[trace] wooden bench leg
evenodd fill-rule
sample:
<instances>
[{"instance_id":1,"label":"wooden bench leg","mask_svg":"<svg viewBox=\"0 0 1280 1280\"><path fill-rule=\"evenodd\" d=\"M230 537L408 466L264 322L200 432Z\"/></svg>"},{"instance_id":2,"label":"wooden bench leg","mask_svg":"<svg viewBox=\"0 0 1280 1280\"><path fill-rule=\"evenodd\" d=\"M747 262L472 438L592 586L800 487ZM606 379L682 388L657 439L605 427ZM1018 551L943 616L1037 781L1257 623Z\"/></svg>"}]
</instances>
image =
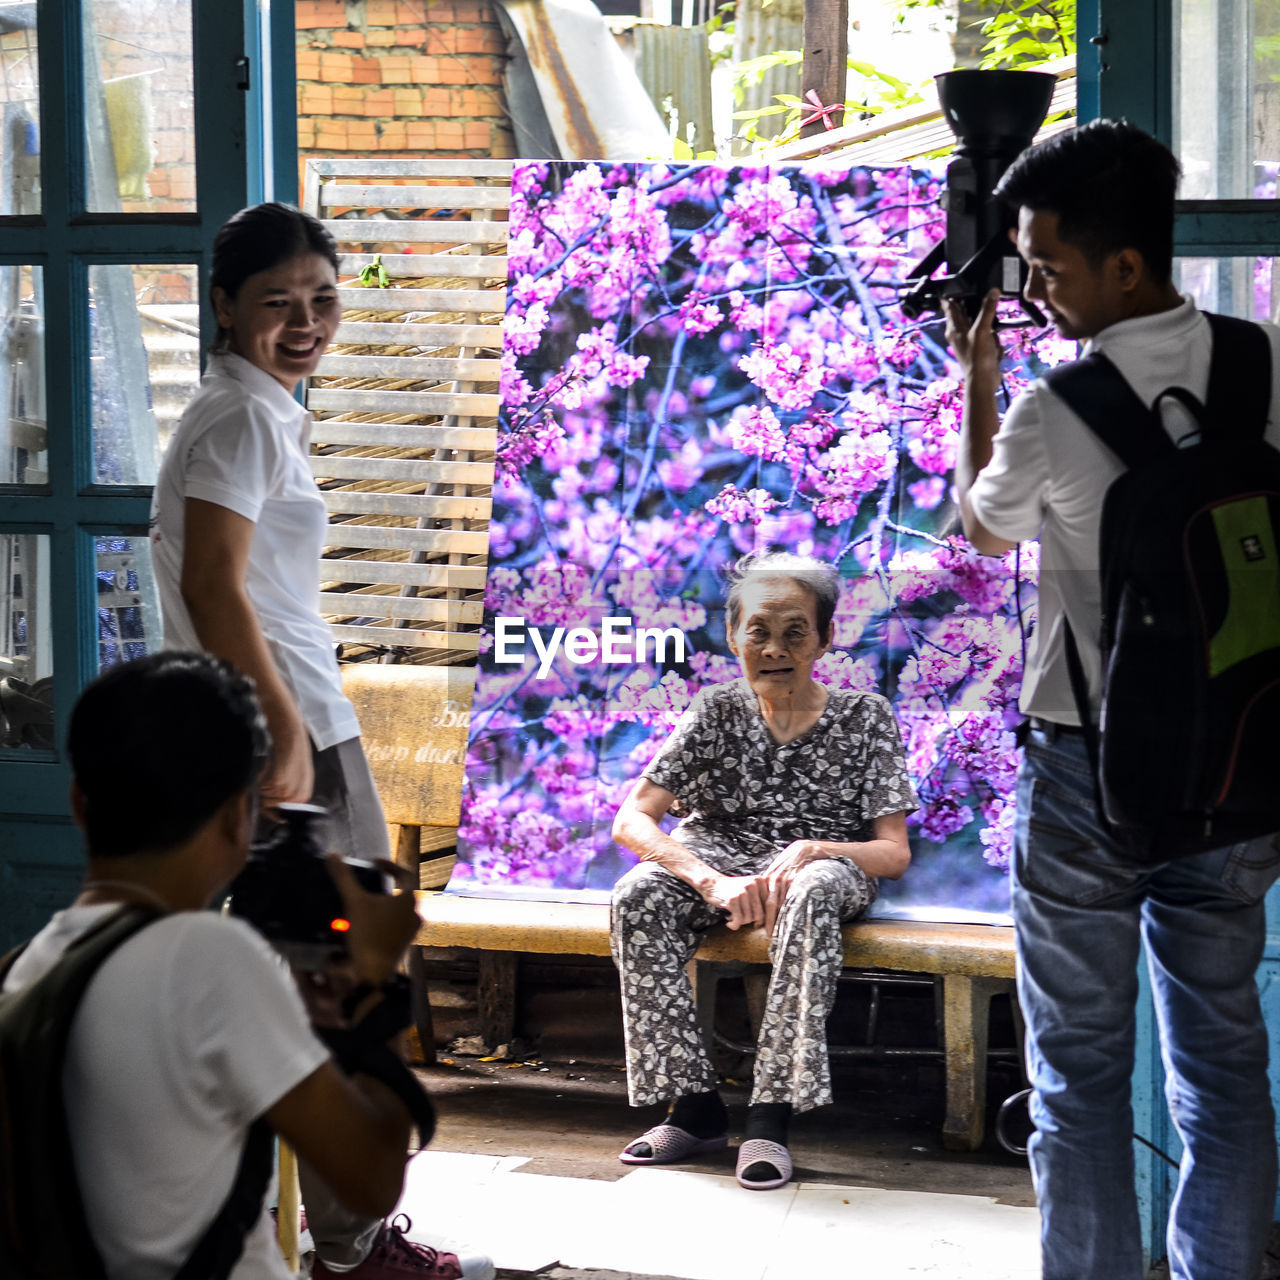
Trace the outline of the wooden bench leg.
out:
<instances>
[{"instance_id":1,"label":"wooden bench leg","mask_svg":"<svg viewBox=\"0 0 1280 1280\"><path fill-rule=\"evenodd\" d=\"M410 985L411 1015L419 1042L423 1062L433 1066L437 1060L432 1009L430 1003L426 972L424 948L414 945L409 948L407 963Z\"/></svg>"},{"instance_id":2,"label":"wooden bench leg","mask_svg":"<svg viewBox=\"0 0 1280 1280\"><path fill-rule=\"evenodd\" d=\"M763 1021L771 975L770 972L749 972L743 974L744 992L748 1016L751 1027L753 1042L758 1042Z\"/></svg>"},{"instance_id":3,"label":"wooden bench leg","mask_svg":"<svg viewBox=\"0 0 1280 1280\"><path fill-rule=\"evenodd\" d=\"M421 853L421 827L414 825L401 825L398 830L397 845L393 853L395 863L412 871L416 877L418 871ZM415 878L414 888L418 887Z\"/></svg>"},{"instance_id":4,"label":"wooden bench leg","mask_svg":"<svg viewBox=\"0 0 1280 1280\"><path fill-rule=\"evenodd\" d=\"M300 1215L301 1205L297 1157L292 1148L281 1139L278 1146L277 1238L280 1250L287 1266L294 1274L300 1269Z\"/></svg>"},{"instance_id":5,"label":"wooden bench leg","mask_svg":"<svg viewBox=\"0 0 1280 1280\"><path fill-rule=\"evenodd\" d=\"M481 951L478 957L478 1003L481 1038L491 1052L502 1044L509 1044L514 1035L517 958L514 953Z\"/></svg>"},{"instance_id":6,"label":"wooden bench leg","mask_svg":"<svg viewBox=\"0 0 1280 1280\"><path fill-rule=\"evenodd\" d=\"M714 1029L716 998L719 976L719 968L714 962L700 961L695 958L688 962L687 971L693 994L699 1027L707 1053L712 1054L714 1047Z\"/></svg>"},{"instance_id":7,"label":"wooden bench leg","mask_svg":"<svg viewBox=\"0 0 1280 1280\"><path fill-rule=\"evenodd\" d=\"M974 1151L982 1145L985 1123L987 1053L990 1003L992 996L1009 989L1011 985L1008 979L978 978L949 974L943 976L944 996L944 1044L947 1096L946 1116L943 1131L944 1147L954 1151Z\"/></svg>"}]
</instances>

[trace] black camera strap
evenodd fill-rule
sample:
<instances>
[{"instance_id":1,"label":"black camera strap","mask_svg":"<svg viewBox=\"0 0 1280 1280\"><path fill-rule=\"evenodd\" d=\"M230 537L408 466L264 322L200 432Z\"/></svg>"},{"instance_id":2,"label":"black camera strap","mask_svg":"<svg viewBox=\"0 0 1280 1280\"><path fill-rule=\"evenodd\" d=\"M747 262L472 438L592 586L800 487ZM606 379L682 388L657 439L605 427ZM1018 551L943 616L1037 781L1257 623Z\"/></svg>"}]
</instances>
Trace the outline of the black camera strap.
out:
<instances>
[{"instance_id":1,"label":"black camera strap","mask_svg":"<svg viewBox=\"0 0 1280 1280\"><path fill-rule=\"evenodd\" d=\"M413 1073L390 1047L388 1041L411 1025L409 980L401 974L381 987L382 997L355 1025L348 1028L313 1028L318 1037L329 1047L339 1068L347 1075L363 1074L377 1080L393 1091L404 1104L418 1131L420 1148L427 1146L435 1130L435 1114L429 1096Z\"/></svg>"}]
</instances>

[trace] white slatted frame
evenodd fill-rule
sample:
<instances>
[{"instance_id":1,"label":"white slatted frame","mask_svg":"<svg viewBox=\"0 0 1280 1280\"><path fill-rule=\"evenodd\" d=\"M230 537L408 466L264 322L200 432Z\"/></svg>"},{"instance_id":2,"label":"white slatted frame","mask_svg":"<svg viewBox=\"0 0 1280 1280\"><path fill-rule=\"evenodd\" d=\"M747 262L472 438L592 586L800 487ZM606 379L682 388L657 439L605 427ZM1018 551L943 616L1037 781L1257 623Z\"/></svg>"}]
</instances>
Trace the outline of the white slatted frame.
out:
<instances>
[{"instance_id":1,"label":"white slatted frame","mask_svg":"<svg viewBox=\"0 0 1280 1280\"><path fill-rule=\"evenodd\" d=\"M472 222L491 222L494 204L478 201L470 212ZM470 400L480 399L474 394L476 383L470 379L457 381L452 384L455 393ZM474 360L479 349L463 346L459 351L460 362ZM449 566L466 564L467 556L460 552L452 552L446 560ZM458 419L463 415L450 413L444 420L445 430L454 429L462 425ZM470 449L454 450L454 458L459 461L471 462L475 451ZM445 595L452 600L462 600L463 593L460 581L458 586L450 588ZM467 250L470 255L477 255L479 246L473 242ZM408 586L400 588L402 593L416 592L416 587ZM415 561L424 556L422 552L414 552L411 557ZM498 407L495 398L491 417L497 415ZM455 528L465 529L465 522L455 522ZM453 485L453 491L455 495L461 492L461 486ZM508 189L506 205L497 207L509 207L509 193ZM399 620L394 625L398 627L404 625ZM484 182L485 178L477 178L477 182ZM505 290L502 298L505 305ZM466 425L475 425L469 421Z\"/></svg>"},{"instance_id":2,"label":"white slatted frame","mask_svg":"<svg viewBox=\"0 0 1280 1280\"><path fill-rule=\"evenodd\" d=\"M475 450L493 451L496 431L460 425L478 416L497 416L497 396L476 394L476 382L497 380L499 361L472 358L476 348L501 346L501 325L468 324L393 324L357 322L340 327L337 341L462 348L457 358L407 357L332 357L321 367L320 376L405 378L457 376L450 392L409 393L373 392L366 411L396 413L400 396L411 396L420 411L442 413L436 462L420 462L428 477L424 496L338 492L329 503L339 513L405 514L416 502L419 513L415 529L342 524L342 545L407 550L410 562L348 561L342 576L353 583L387 569L380 582L398 581L404 606L388 603L397 598L356 593L348 602L371 616L388 616L399 642L436 651L453 648L475 652L479 637L463 633L426 631L413 622L453 617L464 625L479 622L479 602L464 600L465 593L483 588L484 569L466 560L487 550L487 532L466 529L467 522L487 521L491 503L467 492L477 483ZM467 244L470 256L441 253L384 255L382 261L392 278L430 278L432 273L479 280L496 278L494 255L483 255L481 246L506 242L506 223L493 220L493 212L509 207L511 164L502 162L328 161L308 162L305 205L320 216L334 206L366 207L374 203L467 209L472 219L466 223L346 219L332 229L347 242ZM503 310L505 290L405 289L407 309ZM334 444L420 445L422 433L438 429L339 421L327 435ZM383 176L458 177L465 167L465 176L483 184L464 187L387 187L326 184L324 178L336 176ZM342 413L362 411L360 390L313 391L314 408ZM448 563L444 613L426 599L410 605L420 588L438 589L442 585L428 562L446 549ZM335 640L385 644L388 628L337 625L333 627ZM348 459L365 478L398 478L396 459ZM344 290L345 299L370 309L386 295L378 290ZM349 254L339 258L344 275L357 270L366 256ZM439 459L439 450L453 449L452 460ZM425 527L447 521L447 530Z\"/></svg>"}]
</instances>

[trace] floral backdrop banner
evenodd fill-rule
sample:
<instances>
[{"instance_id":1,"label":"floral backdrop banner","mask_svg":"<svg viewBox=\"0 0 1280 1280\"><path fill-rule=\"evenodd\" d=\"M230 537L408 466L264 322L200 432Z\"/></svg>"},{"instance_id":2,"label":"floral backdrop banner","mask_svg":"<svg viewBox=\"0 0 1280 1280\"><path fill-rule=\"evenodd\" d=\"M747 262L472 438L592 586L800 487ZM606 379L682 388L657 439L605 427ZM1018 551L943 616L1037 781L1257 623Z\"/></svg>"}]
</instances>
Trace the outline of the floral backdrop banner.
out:
<instances>
[{"instance_id":1,"label":"floral backdrop banner","mask_svg":"<svg viewBox=\"0 0 1280 1280\"><path fill-rule=\"evenodd\" d=\"M1023 547L1015 593L1014 560L977 557L961 539L950 495L962 394L938 321L910 325L897 306L908 272L943 232L938 173L909 169L564 164L519 165L514 173L500 429L482 653L472 720L454 890L541 897L604 896L635 858L609 838L616 807L700 687L740 675L724 636L723 571L743 553L775 548L813 554L838 565L845 582L833 646L814 673L830 686L880 691L893 701L922 808L911 820L914 863L900 882L885 882L874 913L958 920L1006 917L1021 650L1017 612L1034 622L1036 547ZM1074 355L1074 345L1023 329L1005 333L1007 396L1049 364Z\"/></svg>"}]
</instances>

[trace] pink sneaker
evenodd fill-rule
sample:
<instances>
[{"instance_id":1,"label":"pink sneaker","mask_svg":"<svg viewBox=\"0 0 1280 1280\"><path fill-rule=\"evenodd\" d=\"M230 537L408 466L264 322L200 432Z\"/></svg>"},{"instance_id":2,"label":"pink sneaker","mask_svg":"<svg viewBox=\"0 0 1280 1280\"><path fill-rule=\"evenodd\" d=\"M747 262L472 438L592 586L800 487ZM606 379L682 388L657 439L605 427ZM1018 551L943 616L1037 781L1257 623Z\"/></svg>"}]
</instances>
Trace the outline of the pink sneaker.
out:
<instances>
[{"instance_id":1,"label":"pink sneaker","mask_svg":"<svg viewBox=\"0 0 1280 1280\"><path fill-rule=\"evenodd\" d=\"M371 1253L358 1267L344 1272L333 1272L317 1257L311 1271L312 1280L394 1280L401 1277L417 1277L421 1280L466 1280L464 1269L457 1255L410 1241L405 1234L413 1226L407 1215L399 1214L385 1225Z\"/></svg>"}]
</instances>

